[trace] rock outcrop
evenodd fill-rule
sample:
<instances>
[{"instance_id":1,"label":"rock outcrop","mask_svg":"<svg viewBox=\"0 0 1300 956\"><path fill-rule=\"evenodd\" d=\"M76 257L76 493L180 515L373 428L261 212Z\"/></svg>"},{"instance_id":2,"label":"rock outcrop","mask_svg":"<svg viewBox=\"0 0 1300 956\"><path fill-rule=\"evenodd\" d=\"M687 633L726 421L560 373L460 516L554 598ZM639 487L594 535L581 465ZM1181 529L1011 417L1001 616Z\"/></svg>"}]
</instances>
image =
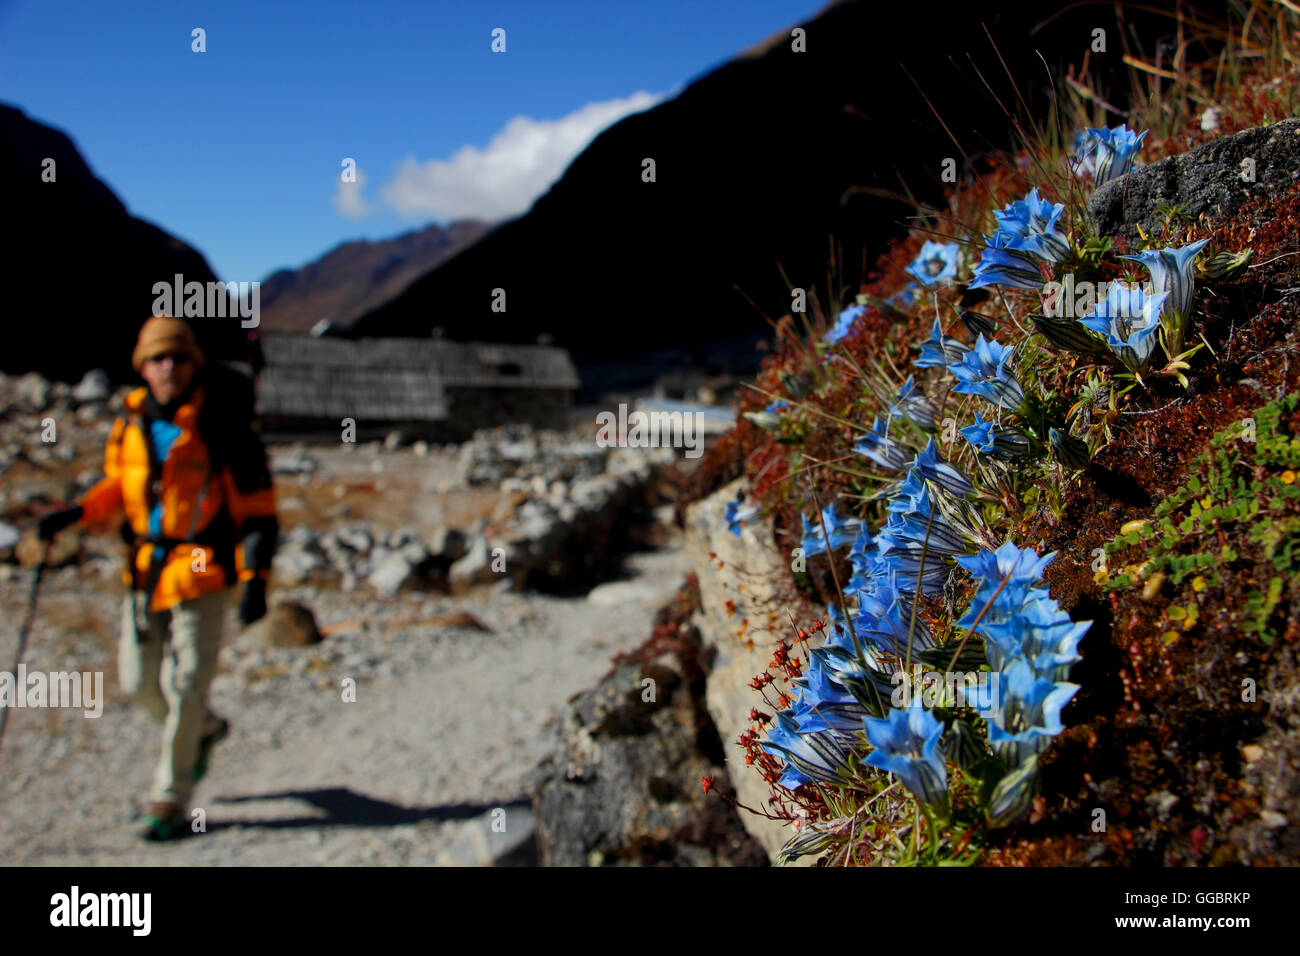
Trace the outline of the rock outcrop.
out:
<instances>
[{"instance_id":1,"label":"rock outcrop","mask_svg":"<svg viewBox=\"0 0 1300 956\"><path fill-rule=\"evenodd\" d=\"M1088 209L1097 222L1100 235L1137 239L1139 226L1150 235L1167 216L1161 207L1176 207L1181 213L1195 218L1205 213L1215 220L1231 214L1252 199L1277 197L1300 181L1300 119L1287 119L1272 125L1245 130L1134 170L1097 188L1088 199Z\"/></svg>"},{"instance_id":2,"label":"rock outcrop","mask_svg":"<svg viewBox=\"0 0 1300 956\"><path fill-rule=\"evenodd\" d=\"M742 751L732 743L749 728L749 710L762 704L758 694L749 687L751 679L766 669L775 637L767 630L780 608L773 597L772 584L782 572L779 553L773 548L770 519L749 523L738 538L729 531L725 518L726 505L745 489L747 482L740 478L685 509L687 553L700 581L701 610L695 619L711 662L707 678L706 701L710 716L726 746L726 763L738 800L754 808L765 809L770 790L757 771L739 759ZM742 822L774 862L779 849L794 835L792 830L780 823L749 813L741 814ZM743 621L755 647L750 651L737 633ZM801 857L794 865L807 865L812 860ZM783 614L776 615L778 626L786 621Z\"/></svg>"},{"instance_id":3,"label":"rock outcrop","mask_svg":"<svg viewBox=\"0 0 1300 956\"><path fill-rule=\"evenodd\" d=\"M541 864L564 866L603 865L763 865L765 853L747 834L736 813L717 793L706 795L700 782L704 776L718 777L720 790L729 790L720 763L722 744L703 704L702 646L694 627L673 615L671 604L657 615L655 633L640 652L619 663L595 688L572 697L558 724L556 753L539 766L533 786Z\"/></svg>"}]
</instances>

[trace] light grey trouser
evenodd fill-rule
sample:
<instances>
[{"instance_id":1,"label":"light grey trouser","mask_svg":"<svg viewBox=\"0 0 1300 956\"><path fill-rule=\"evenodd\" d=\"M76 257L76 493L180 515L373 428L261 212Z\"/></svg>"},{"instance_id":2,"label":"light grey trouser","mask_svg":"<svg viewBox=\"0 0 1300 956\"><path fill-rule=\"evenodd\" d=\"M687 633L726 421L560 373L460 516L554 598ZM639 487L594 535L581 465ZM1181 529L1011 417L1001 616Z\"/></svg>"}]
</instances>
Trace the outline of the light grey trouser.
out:
<instances>
[{"instance_id":1,"label":"light grey trouser","mask_svg":"<svg viewBox=\"0 0 1300 956\"><path fill-rule=\"evenodd\" d=\"M147 616L148 629L141 629L138 641L129 592L123 600L118 666L121 689L164 726L160 758L155 771L151 795L153 801L173 801L185 808L191 795L200 737L216 727L219 719L207 708L206 697L217 666L226 606L227 588L177 604L165 612L147 612L144 592L137 592L136 599L142 624Z\"/></svg>"}]
</instances>

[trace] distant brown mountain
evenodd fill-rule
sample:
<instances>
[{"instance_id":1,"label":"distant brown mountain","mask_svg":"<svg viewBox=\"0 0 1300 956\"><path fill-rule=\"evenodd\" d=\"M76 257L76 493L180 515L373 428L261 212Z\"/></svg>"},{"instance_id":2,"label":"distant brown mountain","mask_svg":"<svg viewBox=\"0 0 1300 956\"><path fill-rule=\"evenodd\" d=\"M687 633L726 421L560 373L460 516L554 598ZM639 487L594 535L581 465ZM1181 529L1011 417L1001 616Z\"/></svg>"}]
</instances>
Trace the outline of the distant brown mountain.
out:
<instances>
[{"instance_id":1,"label":"distant brown mountain","mask_svg":"<svg viewBox=\"0 0 1300 956\"><path fill-rule=\"evenodd\" d=\"M92 367L104 367L117 382L133 379L130 357L139 327L152 312L155 300L154 284L182 274L186 281L209 282L217 279L200 252L154 225L132 216L110 188L97 178L66 134L27 117L21 110L0 103L0 181L5 182L3 232L5 252L0 258L0 310L5 334L0 349L0 370L8 373L38 371L48 377L74 381ZM214 359L248 359L250 342L237 319L193 320L203 350Z\"/></svg>"},{"instance_id":2,"label":"distant brown mountain","mask_svg":"<svg viewBox=\"0 0 1300 956\"><path fill-rule=\"evenodd\" d=\"M410 283L482 237L490 228L490 224L475 220L452 222L446 229L433 225L383 241L356 241L343 243L313 262L296 270L279 270L262 281L260 289L261 328L272 331L307 332L322 319L328 319L334 329L346 329L360 316L397 297Z\"/></svg>"}]
</instances>

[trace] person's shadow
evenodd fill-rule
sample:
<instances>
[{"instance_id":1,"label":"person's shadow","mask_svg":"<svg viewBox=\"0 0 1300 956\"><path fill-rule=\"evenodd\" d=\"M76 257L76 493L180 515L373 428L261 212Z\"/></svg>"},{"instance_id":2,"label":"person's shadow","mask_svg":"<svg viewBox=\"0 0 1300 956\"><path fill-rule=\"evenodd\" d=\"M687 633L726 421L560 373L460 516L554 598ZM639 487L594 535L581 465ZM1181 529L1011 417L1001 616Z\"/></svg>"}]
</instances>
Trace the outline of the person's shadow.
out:
<instances>
[{"instance_id":1,"label":"person's shadow","mask_svg":"<svg viewBox=\"0 0 1300 956\"><path fill-rule=\"evenodd\" d=\"M219 797L213 802L240 803L289 799L302 800L325 812L325 816L307 816L284 818L220 820L209 823L206 831L210 833L234 827L257 827L271 829L340 826L396 826L413 824L428 820L440 822L468 819L483 815L496 808L512 809L531 808L531 801L518 799L508 802L489 805L477 805L464 803L420 808L407 807L364 795L345 787L309 790L294 790Z\"/></svg>"}]
</instances>

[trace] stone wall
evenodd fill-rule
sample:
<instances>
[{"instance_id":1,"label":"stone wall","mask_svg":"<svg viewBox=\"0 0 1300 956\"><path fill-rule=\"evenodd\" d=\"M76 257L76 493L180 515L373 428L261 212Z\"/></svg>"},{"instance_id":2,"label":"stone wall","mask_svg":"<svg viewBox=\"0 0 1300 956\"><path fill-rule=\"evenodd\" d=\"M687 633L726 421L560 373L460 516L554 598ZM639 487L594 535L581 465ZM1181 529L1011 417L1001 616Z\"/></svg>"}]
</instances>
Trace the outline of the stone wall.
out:
<instances>
[{"instance_id":1,"label":"stone wall","mask_svg":"<svg viewBox=\"0 0 1300 956\"><path fill-rule=\"evenodd\" d=\"M774 546L770 519L748 523L738 538L729 531L725 518L726 505L748 486L743 477L686 508L686 549L700 584L702 610L695 620L705 646L714 655L707 679L706 703L724 746L727 768L739 802L764 810L770 787L753 767L746 765L735 741L749 727L748 714L753 707L764 709L758 693L747 686L752 678L766 669L777 635L770 627L789 627L783 608L774 600L772 584L787 573ZM773 862L779 849L794 835L794 831L780 823L742 811L741 818L748 831L762 845ZM755 647L750 651L737 633L743 621ZM814 858L804 856L791 865L809 865ZM735 612L728 611L727 602L734 602Z\"/></svg>"}]
</instances>

